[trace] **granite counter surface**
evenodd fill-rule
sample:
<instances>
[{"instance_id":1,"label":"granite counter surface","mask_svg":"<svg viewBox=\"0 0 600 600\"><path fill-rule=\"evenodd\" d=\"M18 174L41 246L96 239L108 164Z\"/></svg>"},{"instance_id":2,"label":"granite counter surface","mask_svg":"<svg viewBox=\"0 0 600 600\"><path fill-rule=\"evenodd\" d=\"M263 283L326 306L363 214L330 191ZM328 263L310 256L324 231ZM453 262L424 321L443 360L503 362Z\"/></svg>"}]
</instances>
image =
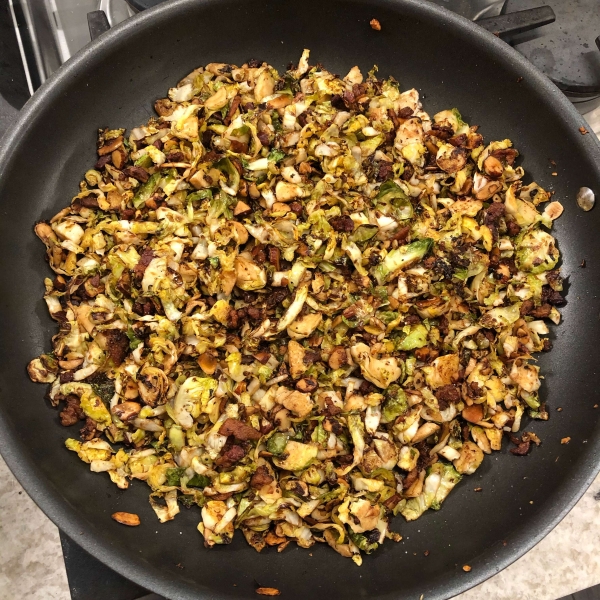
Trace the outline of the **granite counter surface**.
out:
<instances>
[{"instance_id":1,"label":"granite counter surface","mask_svg":"<svg viewBox=\"0 0 600 600\"><path fill-rule=\"evenodd\" d=\"M600 583L600 554L597 549L600 536L600 475L563 521L540 543L512 565L480 585L458 596L457 600L553 600ZM26 494L10 472L4 462L0 459L0 559L0 600L71 600L57 529ZM97 600L110 600L99 595Z\"/></svg>"}]
</instances>

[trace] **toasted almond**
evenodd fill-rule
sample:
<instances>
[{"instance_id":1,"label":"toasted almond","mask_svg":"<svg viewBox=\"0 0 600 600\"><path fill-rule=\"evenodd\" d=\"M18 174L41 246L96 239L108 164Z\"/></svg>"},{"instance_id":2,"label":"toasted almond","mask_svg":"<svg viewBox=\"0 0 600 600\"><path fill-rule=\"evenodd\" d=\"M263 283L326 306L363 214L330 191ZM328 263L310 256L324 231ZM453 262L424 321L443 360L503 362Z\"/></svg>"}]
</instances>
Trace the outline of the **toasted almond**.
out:
<instances>
[{"instance_id":1,"label":"toasted almond","mask_svg":"<svg viewBox=\"0 0 600 600\"><path fill-rule=\"evenodd\" d=\"M129 526L133 527L135 526L139 526L141 522L139 517L137 514L125 512L117 512L112 514L112 518L119 523Z\"/></svg>"},{"instance_id":2,"label":"toasted almond","mask_svg":"<svg viewBox=\"0 0 600 600\"><path fill-rule=\"evenodd\" d=\"M483 163L483 168L486 174L493 179L497 179L501 177L503 173L503 167L501 162L496 158L492 156L488 156Z\"/></svg>"},{"instance_id":3,"label":"toasted almond","mask_svg":"<svg viewBox=\"0 0 600 600\"><path fill-rule=\"evenodd\" d=\"M239 246L245 244L248 240L249 235L247 230L241 222L235 221L230 221L230 222L235 233L235 238Z\"/></svg>"},{"instance_id":4,"label":"toasted almond","mask_svg":"<svg viewBox=\"0 0 600 600\"><path fill-rule=\"evenodd\" d=\"M472 423L478 423L483 417L483 406L479 404L475 404L467 407L462 411L462 415L464 419Z\"/></svg>"},{"instance_id":5,"label":"toasted almond","mask_svg":"<svg viewBox=\"0 0 600 600\"><path fill-rule=\"evenodd\" d=\"M260 587L256 589L256 593L260 595L271 596L277 596L281 594L280 590L276 588L264 587Z\"/></svg>"},{"instance_id":6,"label":"toasted almond","mask_svg":"<svg viewBox=\"0 0 600 600\"><path fill-rule=\"evenodd\" d=\"M552 220L554 220L561 216L563 212L564 208L560 202L554 201L547 205L545 209L544 214Z\"/></svg>"},{"instance_id":7,"label":"toasted almond","mask_svg":"<svg viewBox=\"0 0 600 600\"><path fill-rule=\"evenodd\" d=\"M123 145L123 137L119 136L113 140L107 141L109 142L98 149L98 155L101 156L111 153L118 148Z\"/></svg>"},{"instance_id":8,"label":"toasted almond","mask_svg":"<svg viewBox=\"0 0 600 600\"><path fill-rule=\"evenodd\" d=\"M328 363L330 367L335 370L340 368L348 363L348 359L346 349L341 346L337 346L332 352L329 359Z\"/></svg>"},{"instance_id":9,"label":"toasted almond","mask_svg":"<svg viewBox=\"0 0 600 600\"><path fill-rule=\"evenodd\" d=\"M210 354L204 352L198 359L198 364L207 375L211 375L215 372L217 364L216 358Z\"/></svg>"},{"instance_id":10,"label":"toasted almond","mask_svg":"<svg viewBox=\"0 0 600 600\"><path fill-rule=\"evenodd\" d=\"M111 409L111 413L116 416L123 421L128 421L132 419L137 418L141 409L141 405L139 403L131 401L126 401L115 405Z\"/></svg>"},{"instance_id":11,"label":"toasted almond","mask_svg":"<svg viewBox=\"0 0 600 600\"><path fill-rule=\"evenodd\" d=\"M239 215L248 213L251 211L251 207L244 202L242 201L238 201L235 207L233 212L234 216L239 216Z\"/></svg>"}]
</instances>

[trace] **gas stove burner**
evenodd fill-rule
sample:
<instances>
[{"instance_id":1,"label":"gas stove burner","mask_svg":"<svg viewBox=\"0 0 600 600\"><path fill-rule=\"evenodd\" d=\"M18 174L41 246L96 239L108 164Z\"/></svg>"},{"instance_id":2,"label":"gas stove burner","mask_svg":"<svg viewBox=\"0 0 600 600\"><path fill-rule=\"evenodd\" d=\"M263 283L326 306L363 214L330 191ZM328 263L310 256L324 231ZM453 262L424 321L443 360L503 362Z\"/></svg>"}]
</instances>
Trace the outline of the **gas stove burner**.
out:
<instances>
[{"instance_id":1,"label":"gas stove burner","mask_svg":"<svg viewBox=\"0 0 600 600\"><path fill-rule=\"evenodd\" d=\"M580 112L585 113L600 104L600 3L596 0L507 0L503 11L507 13L512 11L537 7L542 3L551 5L556 14L556 21L543 28L513 37L510 42L517 50L555 83L576 106Z\"/></svg>"}]
</instances>

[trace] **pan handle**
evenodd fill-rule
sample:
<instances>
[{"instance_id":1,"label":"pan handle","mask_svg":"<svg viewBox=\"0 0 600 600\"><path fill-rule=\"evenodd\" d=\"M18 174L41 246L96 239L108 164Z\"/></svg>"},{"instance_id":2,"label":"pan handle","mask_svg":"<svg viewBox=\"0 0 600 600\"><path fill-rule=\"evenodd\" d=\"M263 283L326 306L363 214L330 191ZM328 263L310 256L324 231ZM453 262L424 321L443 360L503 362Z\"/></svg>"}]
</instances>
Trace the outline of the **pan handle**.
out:
<instances>
[{"instance_id":1,"label":"pan handle","mask_svg":"<svg viewBox=\"0 0 600 600\"><path fill-rule=\"evenodd\" d=\"M556 19L555 13L550 6L541 6L541 7L519 11L494 17L485 18L477 20L476 23L495 35L501 37L506 35L515 34L530 30L554 22Z\"/></svg>"},{"instance_id":2,"label":"pan handle","mask_svg":"<svg viewBox=\"0 0 600 600\"><path fill-rule=\"evenodd\" d=\"M110 25L107 17L105 12L101 10L98 10L87 13L88 24L91 40L93 41L103 33L110 29Z\"/></svg>"}]
</instances>

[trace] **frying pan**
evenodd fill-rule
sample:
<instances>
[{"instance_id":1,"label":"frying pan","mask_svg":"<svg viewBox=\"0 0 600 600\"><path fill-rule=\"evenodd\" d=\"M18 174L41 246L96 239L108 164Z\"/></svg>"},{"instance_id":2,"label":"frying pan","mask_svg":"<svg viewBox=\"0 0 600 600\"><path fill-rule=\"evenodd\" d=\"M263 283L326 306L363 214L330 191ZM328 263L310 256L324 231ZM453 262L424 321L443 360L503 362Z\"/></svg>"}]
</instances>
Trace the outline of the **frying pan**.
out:
<instances>
[{"instance_id":1,"label":"frying pan","mask_svg":"<svg viewBox=\"0 0 600 600\"><path fill-rule=\"evenodd\" d=\"M561 92L498 38L446 10L416 0L303 0L175 0L143 13L103 35L62 67L27 103L0 152L0 436L3 456L26 490L57 525L92 555L133 581L170 598L253 598L255 583L279 588L285 598L352 598L439 599L454 596L507 566L545 536L564 517L598 472L600 380L597 355L600 344L600 257L597 250L600 208L584 214L574 201L580 185L600 192L600 148L596 139L578 130L586 125ZM487 458L475 475L463 479L439 512L429 511L415 523L396 519L393 527L405 537L399 544L388 542L359 568L321 544L308 551L290 547L281 554L268 550L258 555L238 533L230 546L206 550L196 526L201 517L197 509L184 510L175 520L160 526L148 504L148 486L138 481L124 493L102 475L94 474L62 445L65 438L78 433L64 429L43 398L44 390L27 379L24 365L47 348L55 329L42 300L43 278L51 273L42 260L43 248L32 232L33 222L51 217L73 197L82 174L95 160L95 132L98 127L133 126L147 121L153 101L193 68L212 61L241 63L255 57L280 67L297 60L304 47L312 49L311 59L342 75L356 63L366 72L376 62L380 75L397 77L403 89L418 87L430 114L456 105L470 124L479 124L487 140L511 138L521 152L525 171L566 206L555 227L568 283L568 304L562 311L564 322L553 330L554 351L538 357L545 378L542 393L550 408L551 420L524 425L544 440L528 457L514 457L505 450ZM126 528L114 523L109 516L120 509L140 514L142 527ZM381 32L369 28L371 18L381 21ZM569 445L560 445L563 437L572 437Z\"/></svg>"}]
</instances>

